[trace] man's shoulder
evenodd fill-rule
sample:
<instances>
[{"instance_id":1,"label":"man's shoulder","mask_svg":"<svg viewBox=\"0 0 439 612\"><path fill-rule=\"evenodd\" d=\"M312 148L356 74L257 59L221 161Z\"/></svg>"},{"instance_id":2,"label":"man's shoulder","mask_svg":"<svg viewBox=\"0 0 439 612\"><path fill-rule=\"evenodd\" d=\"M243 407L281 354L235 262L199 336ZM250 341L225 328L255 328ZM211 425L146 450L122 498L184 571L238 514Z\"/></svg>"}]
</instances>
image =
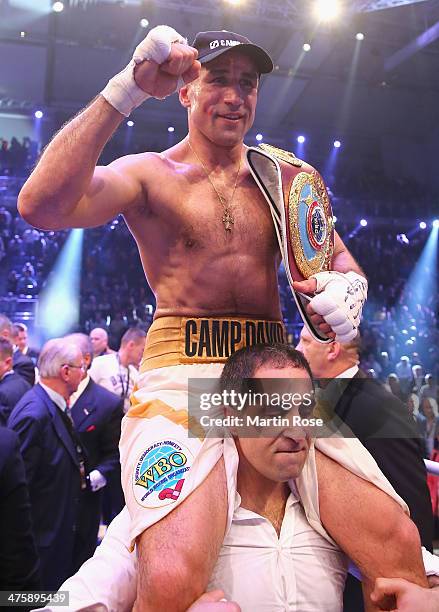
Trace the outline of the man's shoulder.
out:
<instances>
[{"instance_id":1,"label":"man's shoulder","mask_svg":"<svg viewBox=\"0 0 439 612\"><path fill-rule=\"evenodd\" d=\"M0 382L0 390L7 390L8 387L12 387L19 388L26 390L30 390L32 388L29 382L26 381L23 377L16 373L17 372L12 371L12 372L3 378Z\"/></svg>"},{"instance_id":2,"label":"man's shoulder","mask_svg":"<svg viewBox=\"0 0 439 612\"><path fill-rule=\"evenodd\" d=\"M84 393L88 393L93 396L97 399L99 399L99 407L103 407L112 409L121 403L121 398L116 394L112 392L98 383L91 379L89 384L86 389Z\"/></svg>"},{"instance_id":3,"label":"man's shoulder","mask_svg":"<svg viewBox=\"0 0 439 612\"><path fill-rule=\"evenodd\" d=\"M117 353L111 353L109 354L102 355L94 358L91 366L90 371L91 372L99 371L100 372L113 365L117 365Z\"/></svg>"},{"instance_id":4,"label":"man's shoulder","mask_svg":"<svg viewBox=\"0 0 439 612\"><path fill-rule=\"evenodd\" d=\"M172 159L170 153L173 149L170 149L162 153L152 152L145 152L123 156L110 163L108 167L112 170L129 177L137 179L142 183L147 177L144 170L148 171L155 172L161 168L165 169L166 164L170 163Z\"/></svg>"},{"instance_id":5,"label":"man's shoulder","mask_svg":"<svg viewBox=\"0 0 439 612\"><path fill-rule=\"evenodd\" d=\"M47 404L45 400L45 392L40 386L35 386L28 390L19 401L10 415L19 416L28 416L36 420L39 420L48 416Z\"/></svg>"}]
</instances>

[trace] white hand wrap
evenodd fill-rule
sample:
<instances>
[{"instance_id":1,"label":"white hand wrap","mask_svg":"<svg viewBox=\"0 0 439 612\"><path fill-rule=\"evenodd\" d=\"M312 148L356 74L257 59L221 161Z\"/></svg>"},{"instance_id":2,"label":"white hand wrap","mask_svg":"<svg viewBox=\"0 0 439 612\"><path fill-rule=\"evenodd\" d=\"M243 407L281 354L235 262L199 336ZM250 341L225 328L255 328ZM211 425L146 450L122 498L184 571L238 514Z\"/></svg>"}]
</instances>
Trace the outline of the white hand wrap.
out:
<instances>
[{"instance_id":1,"label":"white hand wrap","mask_svg":"<svg viewBox=\"0 0 439 612\"><path fill-rule=\"evenodd\" d=\"M102 91L101 94L112 106L122 114L128 117L132 111L140 105L151 96L136 84L134 76L134 69L136 65L146 60L151 60L160 65L164 63L169 57L171 50L171 44L177 42L183 44L187 44L187 40L181 36L178 32L169 26L161 25L152 29L141 43L136 48L134 52L133 58L127 66L110 80Z\"/></svg>"},{"instance_id":2,"label":"white hand wrap","mask_svg":"<svg viewBox=\"0 0 439 612\"><path fill-rule=\"evenodd\" d=\"M354 272L342 273L332 271L318 273L310 277L317 280L316 296L310 301L310 305L317 314L321 315L336 334L336 340L341 343L348 343L356 337L358 327L360 323L362 309L367 297L368 284L366 279Z\"/></svg>"}]
</instances>

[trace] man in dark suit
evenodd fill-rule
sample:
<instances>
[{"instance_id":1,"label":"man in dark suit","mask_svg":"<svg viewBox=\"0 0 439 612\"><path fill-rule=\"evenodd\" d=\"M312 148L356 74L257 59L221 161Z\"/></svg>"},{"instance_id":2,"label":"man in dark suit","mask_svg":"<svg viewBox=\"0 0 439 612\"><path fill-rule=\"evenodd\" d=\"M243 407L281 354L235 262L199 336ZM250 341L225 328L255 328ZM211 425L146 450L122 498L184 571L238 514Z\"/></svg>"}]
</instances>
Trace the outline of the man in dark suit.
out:
<instances>
[{"instance_id":1,"label":"man in dark suit","mask_svg":"<svg viewBox=\"0 0 439 612\"><path fill-rule=\"evenodd\" d=\"M73 426L67 411L67 400L79 385L84 367L81 352L76 346L61 339L54 339L46 343L40 355L39 364L41 382L23 396L10 415L8 426L18 432L29 488L36 543L40 558L43 590L56 590L73 571L77 545L78 510L81 496L86 488L86 468L83 450L74 437Z\"/></svg>"},{"instance_id":2,"label":"man in dark suit","mask_svg":"<svg viewBox=\"0 0 439 612\"><path fill-rule=\"evenodd\" d=\"M24 379L32 386L35 384L35 367L31 358L24 355L21 352L14 344L13 347L13 370ZM0 337L4 338L13 343L13 325L6 315L0 314Z\"/></svg>"},{"instance_id":3,"label":"man in dark suit","mask_svg":"<svg viewBox=\"0 0 439 612\"><path fill-rule=\"evenodd\" d=\"M91 557L95 551L99 526L102 510L102 499L104 491L112 484L115 478L119 479L118 488L121 493L120 478L119 449L118 450L123 412L123 399L94 382L87 373L93 358L92 345L88 336L78 333L66 336L66 341L74 343L81 349L86 369L83 373L83 378L76 392L70 398L71 412L75 427L87 455L89 486L81 499L80 519L78 529L78 537L81 542L79 556L76 560L78 570L84 561ZM122 509L124 502L121 496L118 511Z\"/></svg>"},{"instance_id":4,"label":"man in dark suit","mask_svg":"<svg viewBox=\"0 0 439 612\"><path fill-rule=\"evenodd\" d=\"M39 560L33 532L28 488L25 475L25 470L19 447L19 439L15 432L0 426L0 525L2 525L2 536L0 540L0 591L7 590L19 591L26 590L39 590L41 587L39 571Z\"/></svg>"},{"instance_id":5,"label":"man in dark suit","mask_svg":"<svg viewBox=\"0 0 439 612\"><path fill-rule=\"evenodd\" d=\"M6 425L10 414L17 403L21 398L31 387L29 383L13 371L13 348L11 343L4 338L0 338L0 425Z\"/></svg>"},{"instance_id":6,"label":"man in dark suit","mask_svg":"<svg viewBox=\"0 0 439 612\"><path fill-rule=\"evenodd\" d=\"M302 351L309 362L315 378L322 379L322 385L327 385L323 391L326 398L331 397L331 403L336 419L341 419L368 450L397 493L404 499L409 507L412 520L418 528L423 546L432 551L433 521L431 502L426 480L426 469L423 461L421 440L406 405L397 398L376 381L366 377L359 369L359 338L345 345L335 342L324 344L315 341L304 327L297 348ZM345 592L345 612L360 612L363 608L360 584L350 575Z\"/></svg>"},{"instance_id":7,"label":"man in dark suit","mask_svg":"<svg viewBox=\"0 0 439 612\"><path fill-rule=\"evenodd\" d=\"M13 334L13 341L15 345L20 351L22 355L29 357L33 362L35 366L39 356L39 351L33 348L28 345L28 329L26 324L22 323L15 323L13 326L12 336Z\"/></svg>"}]
</instances>

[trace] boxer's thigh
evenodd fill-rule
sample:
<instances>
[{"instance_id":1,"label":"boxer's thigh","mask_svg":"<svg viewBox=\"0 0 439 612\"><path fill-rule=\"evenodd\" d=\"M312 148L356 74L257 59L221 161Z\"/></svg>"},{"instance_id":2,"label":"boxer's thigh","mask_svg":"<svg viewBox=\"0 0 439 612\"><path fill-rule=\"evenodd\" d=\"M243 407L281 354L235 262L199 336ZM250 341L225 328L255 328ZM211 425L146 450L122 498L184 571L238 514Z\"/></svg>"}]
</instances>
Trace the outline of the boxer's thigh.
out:
<instances>
[{"instance_id":1,"label":"boxer's thigh","mask_svg":"<svg viewBox=\"0 0 439 612\"><path fill-rule=\"evenodd\" d=\"M184 501L158 522L152 525L137 538L137 549L139 576L136 608L142 611L164 609L170 612L174 610L185 610L205 591L222 544L226 527L228 498L224 462L222 456L207 477Z\"/></svg>"},{"instance_id":2,"label":"boxer's thigh","mask_svg":"<svg viewBox=\"0 0 439 612\"><path fill-rule=\"evenodd\" d=\"M319 504L322 523L330 535L357 565L364 576L372 580L380 576L390 577L395 576L402 577L422 585L426 584L422 561L419 534L415 525L395 500L371 483L351 472L321 452L316 452L319 493Z\"/></svg>"}]
</instances>

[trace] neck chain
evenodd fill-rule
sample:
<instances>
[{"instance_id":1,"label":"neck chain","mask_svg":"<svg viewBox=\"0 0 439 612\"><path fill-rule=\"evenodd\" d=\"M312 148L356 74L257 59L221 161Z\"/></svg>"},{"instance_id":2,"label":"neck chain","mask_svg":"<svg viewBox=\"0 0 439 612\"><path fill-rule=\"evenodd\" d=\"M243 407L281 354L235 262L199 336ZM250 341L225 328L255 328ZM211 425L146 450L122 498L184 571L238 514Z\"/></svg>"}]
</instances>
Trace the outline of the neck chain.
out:
<instances>
[{"instance_id":1,"label":"neck chain","mask_svg":"<svg viewBox=\"0 0 439 612\"><path fill-rule=\"evenodd\" d=\"M224 197L218 191L214 183L210 177L210 174L199 156L193 148L189 139L188 142L189 147L197 159L204 171L209 182L214 190L223 209L224 213L222 219L223 226L226 232L231 232L234 219L231 208L236 189L241 166L242 156L240 156L239 164L231 197L228 203Z\"/></svg>"}]
</instances>

